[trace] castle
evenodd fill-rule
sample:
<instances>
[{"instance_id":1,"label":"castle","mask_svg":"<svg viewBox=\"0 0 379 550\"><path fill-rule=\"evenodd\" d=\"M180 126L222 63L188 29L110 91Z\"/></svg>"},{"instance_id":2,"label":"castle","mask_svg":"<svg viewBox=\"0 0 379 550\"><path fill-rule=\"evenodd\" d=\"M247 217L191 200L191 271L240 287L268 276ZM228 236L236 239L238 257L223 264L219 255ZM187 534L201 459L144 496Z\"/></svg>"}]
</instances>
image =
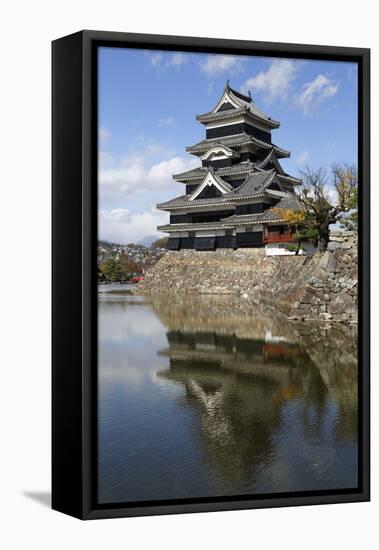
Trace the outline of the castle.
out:
<instances>
[{"instance_id":1,"label":"castle","mask_svg":"<svg viewBox=\"0 0 379 550\"><path fill-rule=\"evenodd\" d=\"M272 143L272 130L279 128L280 123L272 119L257 108L250 95L245 95L231 88L228 81L219 101L210 112L195 117L206 127L206 139L186 148L187 152L197 156L201 161L201 166L183 173L174 175L173 179L185 185L185 194L156 206L159 209L170 213L169 223L157 228L169 235L167 248L171 250L189 249L210 250L221 248L262 247L267 246L285 247L292 239L293 231L280 215L281 209L299 210L301 207L294 191L295 186L301 185L301 180L287 174L280 165L280 159L289 157L291 153Z\"/></svg>"}]
</instances>

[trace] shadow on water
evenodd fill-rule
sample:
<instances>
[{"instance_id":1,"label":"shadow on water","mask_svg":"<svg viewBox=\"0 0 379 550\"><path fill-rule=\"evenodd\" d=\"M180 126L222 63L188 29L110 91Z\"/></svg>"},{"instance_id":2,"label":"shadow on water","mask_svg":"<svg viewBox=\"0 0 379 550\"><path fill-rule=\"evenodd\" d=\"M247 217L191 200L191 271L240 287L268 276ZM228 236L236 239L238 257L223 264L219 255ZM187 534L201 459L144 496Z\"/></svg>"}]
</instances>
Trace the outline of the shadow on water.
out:
<instances>
[{"instance_id":1,"label":"shadow on water","mask_svg":"<svg viewBox=\"0 0 379 550\"><path fill-rule=\"evenodd\" d=\"M133 315L136 333L153 331L159 332L152 319L160 322L162 336L151 337L151 345L158 359L154 382L143 390L138 386L139 398L136 402L137 420L145 413L147 423L158 413L160 422L155 422L155 433L149 435L145 424L134 436L139 447L138 457L130 451L130 442L124 443L130 460L140 460L138 465L118 470L119 475L125 474L124 493L131 492L142 498L193 496L291 491L352 487L356 485L357 441L357 332L355 327L318 325L291 322L275 311L229 297L151 297L147 298L135 297L123 303L116 304L123 316ZM117 471L112 453L123 447L120 441L108 441L102 464L105 470ZM124 349L128 359L125 368L130 369L147 352L130 344ZM151 477L150 490L141 490L135 481L141 461ZM165 384L164 407L156 400L155 409L151 404L158 382ZM165 439L175 436L177 462L174 466L167 453L173 453L173 443ZM107 492L109 501L120 494L119 483L117 490ZM185 456L181 463L178 448L183 446ZM157 460L146 458L153 447ZM172 478L176 480L174 486L166 487ZM134 487L130 486L132 470ZM136 307L139 306L141 327ZM171 406L168 413L167 400Z\"/></svg>"}]
</instances>

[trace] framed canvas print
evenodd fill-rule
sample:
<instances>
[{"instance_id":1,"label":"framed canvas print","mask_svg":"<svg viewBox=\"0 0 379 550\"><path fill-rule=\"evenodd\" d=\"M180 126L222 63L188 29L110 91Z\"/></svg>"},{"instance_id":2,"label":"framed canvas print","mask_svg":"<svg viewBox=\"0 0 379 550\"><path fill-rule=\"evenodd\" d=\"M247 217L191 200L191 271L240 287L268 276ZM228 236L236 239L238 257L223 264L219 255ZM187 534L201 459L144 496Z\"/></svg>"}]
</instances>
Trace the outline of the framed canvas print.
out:
<instances>
[{"instance_id":1,"label":"framed canvas print","mask_svg":"<svg viewBox=\"0 0 379 550\"><path fill-rule=\"evenodd\" d=\"M364 501L369 497L369 49L85 31L53 41L53 489L53 509L84 519Z\"/></svg>"}]
</instances>

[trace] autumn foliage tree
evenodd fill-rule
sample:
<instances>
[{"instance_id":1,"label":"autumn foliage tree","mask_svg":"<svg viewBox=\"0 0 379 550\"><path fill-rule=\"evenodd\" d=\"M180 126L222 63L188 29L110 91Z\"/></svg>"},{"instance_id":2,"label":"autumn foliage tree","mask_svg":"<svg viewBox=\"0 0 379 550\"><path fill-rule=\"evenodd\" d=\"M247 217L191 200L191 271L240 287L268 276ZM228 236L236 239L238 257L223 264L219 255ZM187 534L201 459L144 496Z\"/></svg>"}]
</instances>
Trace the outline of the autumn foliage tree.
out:
<instances>
[{"instance_id":1,"label":"autumn foliage tree","mask_svg":"<svg viewBox=\"0 0 379 550\"><path fill-rule=\"evenodd\" d=\"M318 232L311 219L306 214L304 210L299 210L279 208L275 208L273 209L280 219L287 223L285 224L293 229L293 243L286 243L286 249L298 255L304 242L311 241L317 245L318 239Z\"/></svg>"},{"instance_id":2,"label":"autumn foliage tree","mask_svg":"<svg viewBox=\"0 0 379 550\"><path fill-rule=\"evenodd\" d=\"M117 258L110 258L100 264L99 271L102 274L97 278L109 282L125 282L129 280L133 277L142 273L141 265L130 259L127 254L122 254Z\"/></svg>"},{"instance_id":3,"label":"autumn foliage tree","mask_svg":"<svg viewBox=\"0 0 379 550\"><path fill-rule=\"evenodd\" d=\"M358 227L358 189L356 186L352 191L349 201L349 210L347 214L340 217L339 223L346 229L349 230L357 231Z\"/></svg>"},{"instance_id":4,"label":"autumn foliage tree","mask_svg":"<svg viewBox=\"0 0 379 550\"><path fill-rule=\"evenodd\" d=\"M304 241L313 241L318 246L320 251L325 251L328 245L330 233L330 225L338 222L345 228L356 230L358 222L358 186L357 171L355 165L343 164L334 164L331 168L330 177L323 168L314 170L309 167L302 171L303 187L296 193L303 210L275 208L277 214L288 226L293 228L293 243L287 244L286 248L298 254Z\"/></svg>"},{"instance_id":5,"label":"autumn foliage tree","mask_svg":"<svg viewBox=\"0 0 379 550\"><path fill-rule=\"evenodd\" d=\"M352 164L334 164L331 168L330 178L322 167L316 170L307 167L302 173L303 184L297 195L299 200L303 207L308 226L314 228L318 233L319 251L325 251L328 245L331 225L343 220L346 213L351 213L357 202L357 191L358 183L356 166Z\"/></svg>"},{"instance_id":6,"label":"autumn foliage tree","mask_svg":"<svg viewBox=\"0 0 379 550\"><path fill-rule=\"evenodd\" d=\"M118 263L119 275L121 282L127 281L136 275L140 275L142 272L141 265L131 260L127 254L122 254L119 258Z\"/></svg>"}]
</instances>

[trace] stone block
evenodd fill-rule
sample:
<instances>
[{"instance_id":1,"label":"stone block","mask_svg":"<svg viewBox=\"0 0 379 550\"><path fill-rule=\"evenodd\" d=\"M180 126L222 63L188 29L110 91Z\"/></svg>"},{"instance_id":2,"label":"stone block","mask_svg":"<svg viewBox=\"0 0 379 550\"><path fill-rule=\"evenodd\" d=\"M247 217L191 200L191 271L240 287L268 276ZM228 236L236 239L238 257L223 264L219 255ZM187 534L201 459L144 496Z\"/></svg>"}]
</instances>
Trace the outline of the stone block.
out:
<instances>
[{"instance_id":1,"label":"stone block","mask_svg":"<svg viewBox=\"0 0 379 550\"><path fill-rule=\"evenodd\" d=\"M325 321L330 321L333 317L330 313L326 312L321 312L319 315L320 318Z\"/></svg>"},{"instance_id":2,"label":"stone block","mask_svg":"<svg viewBox=\"0 0 379 550\"><path fill-rule=\"evenodd\" d=\"M334 241L330 241L328 244L328 248L327 246L328 251L334 251L340 248L340 244L339 243Z\"/></svg>"}]
</instances>

